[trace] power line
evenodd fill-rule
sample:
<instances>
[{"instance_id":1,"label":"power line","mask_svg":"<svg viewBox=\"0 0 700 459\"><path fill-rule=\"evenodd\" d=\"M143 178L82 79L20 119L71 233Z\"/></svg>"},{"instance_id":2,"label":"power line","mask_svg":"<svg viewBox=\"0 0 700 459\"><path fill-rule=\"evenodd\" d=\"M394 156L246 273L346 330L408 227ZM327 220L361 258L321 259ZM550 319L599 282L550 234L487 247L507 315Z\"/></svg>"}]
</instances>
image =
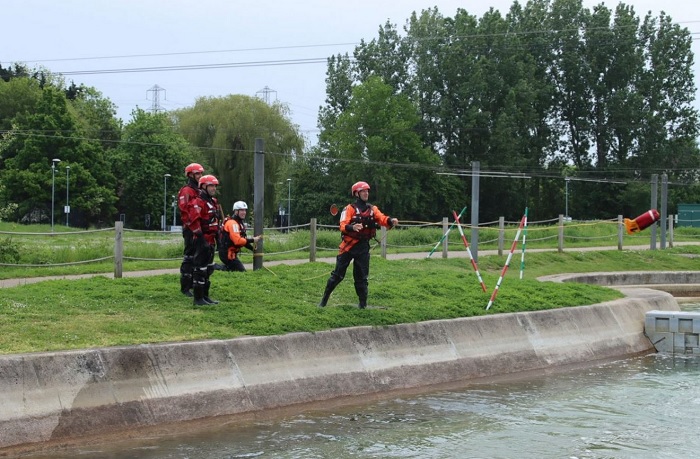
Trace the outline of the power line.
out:
<instances>
[{"instance_id":1,"label":"power line","mask_svg":"<svg viewBox=\"0 0 700 459\"><path fill-rule=\"evenodd\" d=\"M57 71L56 73L63 75L86 75L107 74L130 73L153 72L193 70L199 70L231 68L271 66L279 66L327 63L327 57L321 58L295 59L262 61L238 62L215 64L187 65L173 66L147 67L94 70L70 71Z\"/></svg>"},{"instance_id":2,"label":"power line","mask_svg":"<svg viewBox=\"0 0 700 459\"><path fill-rule=\"evenodd\" d=\"M282 50L316 48L346 46L356 46L360 44L359 42L342 42L340 43L334 43L261 47L227 49L221 50L183 51L178 52L135 54L81 57L44 59L14 59L9 61L30 62L35 63L98 60L120 59L131 58L145 58L175 56L248 52L271 51ZM518 35L573 32L581 30L578 28L573 28L569 29L553 29L534 31L510 31L501 33L485 34L473 34L445 36L423 37L416 40L416 42L441 39L465 39L488 38ZM675 25L700 23L700 20L690 20L684 21L674 22ZM592 27L584 29L589 31L602 30L610 30L610 28L605 26L599 27ZM699 35L700 33L691 31L691 35ZM636 25L623 26L627 28L636 27Z\"/></svg>"},{"instance_id":3,"label":"power line","mask_svg":"<svg viewBox=\"0 0 700 459\"><path fill-rule=\"evenodd\" d=\"M265 47L245 48L222 50L189 51L161 53L141 54L83 57L50 59L28 60L21 61L34 63L49 62L80 61L93 60L101 60L131 58L162 57L172 56L193 55L242 52L283 50L326 47L332 47L358 45L358 42L349 42L347 43L317 44L307 45L297 45L283 46Z\"/></svg>"},{"instance_id":4,"label":"power line","mask_svg":"<svg viewBox=\"0 0 700 459\"><path fill-rule=\"evenodd\" d=\"M472 171L466 171L462 168L453 167L442 165L431 165L420 163L405 163L380 161L352 158L343 158L314 155L301 155L307 159L330 162L368 165L407 169L432 171L444 175L470 176ZM480 176L498 178L520 178L527 179L534 178L565 179L564 176L537 169L513 170L509 167L492 167L490 171L482 170ZM132 141L111 139L100 139L81 136L74 136L70 139L109 143L148 146L166 146L166 144L155 142ZM588 170L582 171L589 175L639 172L640 168L628 167L620 167L603 170ZM65 140L65 136L36 133L32 131L12 131L0 130L0 134L10 133L28 137L57 138ZM204 147L198 146L198 150L213 152L224 152L242 154L255 154L254 150L224 148L218 147ZM612 179L600 178L590 178L579 176L567 176L570 180L594 182L620 183ZM650 168L642 170L646 173L665 172L673 171L678 172L688 171L688 168L666 168L661 167L654 169ZM286 157L290 156L291 152L283 152L265 151L266 154ZM673 182L677 185L695 185L695 180L691 183ZM644 182L644 180L637 178L626 182Z\"/></svg>"},{"instance_id":5,"label":"power line","mask_svg":"<svg viewBox=\"0 0 700 459\"><path fill-rule=\"evenodd\" d=\"M56 72L65 75L81 75L123 73L132 73L166 71L192 70L249 67L325 63L328 57L317 58L240 62L213 64L170 66L144 67L113 69ZM346 42L342 43L299 45L248 48L183 52L158 53L70 58L31 60L25 61L35 63L117 59L126 58L161 57L184 55L192 55L241 52L282 50L359 45L355 42ZM449 44L454 44L458 41L463 41L513 36L544 35L574 32L580 32L581 28L577 27L568 29L553 29L525 31L511 31L499 33L454 35L413 38L416 43L435 40L447 40ZM609 25L599 27L583 27L585 31L605 30L613 32ZM700 40L699 32L689 32L692 41ZM502 46L502 48L521 48L533 45L524 43L514 46ZM700 23L699 21L684 21L673 24L683 24ZM625 26L626 28L637 27L637 25ZM608 44L615 42L611 40ZM469 44L474 46L474 42ZM603 42L598 44L607 44Z\"/></svg>"}]
</instances>

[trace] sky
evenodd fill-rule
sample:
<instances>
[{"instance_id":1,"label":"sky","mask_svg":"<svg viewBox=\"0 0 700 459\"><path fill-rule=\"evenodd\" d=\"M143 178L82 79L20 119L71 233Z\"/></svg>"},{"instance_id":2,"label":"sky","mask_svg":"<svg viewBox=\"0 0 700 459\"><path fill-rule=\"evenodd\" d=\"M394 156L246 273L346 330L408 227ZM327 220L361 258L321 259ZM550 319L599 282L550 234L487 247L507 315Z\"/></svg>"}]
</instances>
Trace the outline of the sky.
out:
<instances>
[{"instance_id":1,"label":"sky","mask_svg":"<svg viewBox=\"0 0 700 459\"><path fill-rule=\"evenodd\" d=\"M318 109L325 101L326 58L339 53L351 53L361 40L369 41L376 37L379 27L388 21L402 27L413 12L435 7L445 16L453 16L459 7L479 17L491 7L506 14L513 0L460 1L454 0L261 0L255 1L215 0L3 0L0 4L0 28L3 38L0 50L0 64L4 67L16 62L44 66L54 73L65 73L66 80L95 87L118 107L117 116L128 122L134 108L171 110L193 106L197 98L241 94L285 102L291 110L291 119L311 143L316 142ZM627 0L641 17L649 10L656 16L663 10L694 35L696 87L700 84L700 3L689 0ZM215 66L207 69L123 72L122 70L170 66ZM68 73L121 70L117 73L85 74ZM590 7L604 2L585 0L583 5ZM620 2L605 2L612 10ZM280 61L295 61L290 65L279 65ZM267 61L276 61L278 65L262 65Z\"/></svg>"}]
</instances>

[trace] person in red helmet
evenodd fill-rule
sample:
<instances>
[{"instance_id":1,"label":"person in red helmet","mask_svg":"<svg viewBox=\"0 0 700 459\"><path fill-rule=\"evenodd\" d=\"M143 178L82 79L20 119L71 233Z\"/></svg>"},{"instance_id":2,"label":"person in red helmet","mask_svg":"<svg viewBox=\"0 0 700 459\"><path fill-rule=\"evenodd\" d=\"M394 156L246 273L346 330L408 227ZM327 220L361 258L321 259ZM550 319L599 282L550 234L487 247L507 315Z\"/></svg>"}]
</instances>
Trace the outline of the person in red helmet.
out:
<instances>
[{"instance_id":1,"label":"person in red helmet","mask_svg":"<svg viewBox=\"0 0 700 459\"><path fill-rule=\"evenodd\" d=\"M192 297L193 271L193 266L192 262L195 251L194 239L191 231L189 228L189 216L190 208L195 199L199 196L199 180L204 172L204 168L199 163L192 163L185 167L185 175L187 179L187 183L179 190L178 197L178 204L182 225L182 234L184 241L183 259L180 269L180 278L181 292L188 297Z\"/></svg>"},{"instance_id":2,"label":"person in red helmet","mask_svg":"<svg viewBox=\"0 0 700 459\"><path fill-rule=\"evenodd\" d=\"M218 304L218 301L213 300L209 297L210 283L209 279L214 270L214 256L216 244L220 230L219 226L222 219L218 201L215 196L219 182L214 175L203 175L199 181L200 195L193 201L189 214L189 228L192 232L194 240L195 250L193 258L193 299L194 305L199 306Z\"/></svg>"},{"instance_id":3,"label":"person in red helmet","mask_svg":"<svg viewBox=\"0 0 700 459\"><path fill-rule=\"evenodd\" d=\"M399 224L398 219L384 215L377 207L368 202L370 187L367 182L361 181L354 184L351 188L352 195L357 198L355 202L346 206L341 215L339 228L342 235L342 241L340 245L335 267L328 281L322 298L318 306L325 307L333 290L343 280L350 262L354 260L353 269L354 287L359 300L359 306L362 310L367 307L369 266L370 256L370 240L376 236L376 228L382 226L391 228Z\"/></svg>"}]
</instances>

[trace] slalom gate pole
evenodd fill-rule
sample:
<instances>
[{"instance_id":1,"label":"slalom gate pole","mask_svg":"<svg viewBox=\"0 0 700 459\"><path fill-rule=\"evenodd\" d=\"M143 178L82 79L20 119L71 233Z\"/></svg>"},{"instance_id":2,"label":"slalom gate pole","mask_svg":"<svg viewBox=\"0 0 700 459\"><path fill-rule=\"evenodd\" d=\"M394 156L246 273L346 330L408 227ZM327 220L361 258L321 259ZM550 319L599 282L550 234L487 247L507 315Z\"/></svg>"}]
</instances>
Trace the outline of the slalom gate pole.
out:
<instances>
[{"instance_id":1,"label":"slalom gate pole","mask_svg":"<svg viewBox=\"0 0 700 459\"><path fill-rule=\"evenodd\" d=\"M453 222L445 233L435 246L430 252L427 256L426 258L430 258L435 251L438 247L444 240L449 234L455 224L455 222ZM460 211L459 216L460 218L465 211L466 211L467 207L466 206Z\"/></svg>"},{"instance_id":2,"label":"slalom gate pole","mask_svg":"<svg viewBox=\"0 0 700 459\"><path fill-rule=\"evenodd\" d=\"M489 309L495 300L500 286L509 266L510 262L516 246L522 229L525 221L525 216L523 216L520 222L516 235L514 239L508 256L505 264L503 268L500 276L496 285L489 301L486 307L486 310L490 310Z\"/></svg>"},{"instance_id":3,"label":"slalom gate pole","mask_svg":"<svg viewBox=\"0 0 700 459\"><path fill-rule=\"evenodd\" d=\"M463 231L462 226L459 220L460 218L453 209L453 215L457 224L458 229L466 250L468 254L472 266L476 274L482 289L485 293L487 291L486 287L479 272L478 267L473 257L467 240L465 236Z\"/></svg>"},{"instance_id":4,"label":"slalom gate pole","mask_svg":"<svg viewBox=\"0 0 700 459\"><path fill-rule=\"evenodd\" d=\"M519 277L522 281L525 265L525 259L524 261L526 247L527 227L528 207L525 208L524 221L523 237L522 244L522 251L521 258L520 275Z\"/></svg>"}]
</instances>

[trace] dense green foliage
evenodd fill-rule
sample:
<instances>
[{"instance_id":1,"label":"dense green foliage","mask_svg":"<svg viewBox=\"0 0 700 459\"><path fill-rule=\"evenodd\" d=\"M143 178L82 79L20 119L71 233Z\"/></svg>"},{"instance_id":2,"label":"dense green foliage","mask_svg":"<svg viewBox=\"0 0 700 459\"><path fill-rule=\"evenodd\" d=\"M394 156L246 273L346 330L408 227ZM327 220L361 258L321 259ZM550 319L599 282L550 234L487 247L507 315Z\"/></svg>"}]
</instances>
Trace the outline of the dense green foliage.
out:
<instances>
[{"instance_id":1,"label":"dense green foliage","mask_svg":"<svg viewBox=\"0 0 700 459\"><path fill-rule=\"evenodd\" d=\"M400 220L436 220L469 201L474 180L470 176L473 164L480 163L480 220L490 222L501 216L516 221L527 206L534 221L554 218L565 210L576 219L608 219L619 214L632 217L648 209L651 179L669 179L668 213L676 213L678 203L700 202L698 178L700 117L696 108L691 33L667 15L638 12L628 5L584 7L582 0L535 0L524 3L515 0L507 12L492 9L478 17L461 8L451 17L434 8L412 14L401 27L389 21L378 28L377 36L362 40L352 54L329 56L326 74L326 99L318 114L319 143L310 147L292 121L288 106L243 95L199 98L194 105L168 114L135 111L127 124L115 117L115 105L97 89L64 79L44 68L30 69L20 64L0 68L0 219L16 222L62 221L70 189L71 227L109 226L124 214L127 228L156 228L165 210L167 224L173 221L171 197L183 183L182 166L197 161L219 178L221 203L227 212L234 200L252 201L255 140L263 139L265 156L265 223L270 224L280 208L292 206L293 223L307 223L312 217L327 225L333 222L327 207L347 204L351 184L362 179L372 186L370 201Z\"/></svg>"},{"instance_id":2,"label":"dense green foliage","mask_svg":"<svg viewBox=\"0 0 700 459\"><path fill-rule=\"evenodd\" d=\"M13 128L4 138L0 148L4 168L0 172L4 186L3 202L15 202L18 206L16 210L18 216L25 216L50 208L52 201L52 191L55 187L55 173L51 167L53 159L60 159L60 163L54 162L58 170L58 197L65 193L64 167L69 167L73 177L74 188L81 190L74 198L71 204L82 218L92 222L110 221L115 212L114 176L100 144L94 139L87 139L76 118L71 112L66 96L56 88L48 87L41 91L41 96L32 112L19 113L13 119ZM44 219L29 217L28 224ZM62 206L54 203L56 215Z\"/></svg>"},{"instance_id":3,"label":"dense green foliage","mask_svg":"<svg viewBox=\"0 0 700 459\"><path fill-rule=\"evenodd\" d=\"M482 170L511 176L481 178L480 210L486 222L503 215L512 220L527 206L535 219L554 218L562 209L565 176L573 177L569 193L580 198L572 202L570 215L603 218L640 213L648 207L648 185L653 174L667 174L671 182L688 185L672 189L669 204L698 200L697 173L700 162L697 137L700 130L697 110L691 106L696 93L692 72L691 34L666 15L641 17L624 3L613 10L602 3L588 10L580 0L537 0L522 4L515 1L506 15L492 9L479 18L459 9L454 17L445 17L435 8L411 15L400 34L398 27L388 22L379 29L377 38L358 44L353 54L333 56L328 62L326 103L319 116L321 131L319 146L297 170L300 180L316 174L327 189L347 190L349 183L361 179L377 185L377 201L409 218L439 216L469 193L471 178L446 180L438 175L426 180L419 175L436 171L436 163L449 172L470 171L472 162L479 161ZM419 207L410 206L413 189L387 186L387 164L413 165L409 173L425 190ZM418 149L394 142L379 156L370 136L385 141L408 133L417 134L430 153L419 158L405 159ZM398 103L411 102L415 113L395 112L391 123L374 122L370 131L363 125L347 125L345 118L361 123L378 118L392 109L392 97ZM390 88L391 94L358 90L366 86L377 87L378 80ZM401 176L404 170L393 166L389 175ZM363 156L358 158L354 146L360 146ZM394 201L404 205L394 210Z\"/></svg>"},{"instance_id":4,"label":"dense green foliage","mask_svg":"<svg viewBox=\"0 0 700 459\"><path fill-rule=\"evenodd\" d=\"M165 209L167 225L172 221L172 205L175 201L179 190L185 183L184 169L192 160L194 150L181 135L177 133L169 117L164 114L150 114L140 110L136 110L130 123L124 127L121 144L109 154L117 178L117 191L119 199L119 214L125 215L125 221L130 228L138 228L161 229L161 217Z\"/></svg>"}]
</instances>

